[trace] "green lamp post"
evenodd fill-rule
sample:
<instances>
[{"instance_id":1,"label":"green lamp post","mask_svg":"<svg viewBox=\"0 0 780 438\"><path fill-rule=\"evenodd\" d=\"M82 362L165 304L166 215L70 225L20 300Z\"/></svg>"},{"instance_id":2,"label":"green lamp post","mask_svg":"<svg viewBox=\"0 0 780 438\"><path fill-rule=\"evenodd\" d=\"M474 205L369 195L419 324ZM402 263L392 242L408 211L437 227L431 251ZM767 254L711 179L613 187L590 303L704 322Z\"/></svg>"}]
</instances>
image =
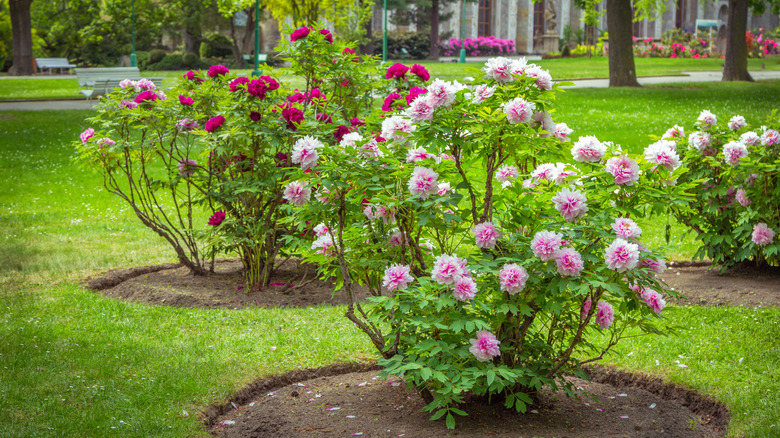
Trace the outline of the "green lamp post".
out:
<instances>
[{"instance_id":1,"label":"green lamp post","mask_svg":"<svg viewBox=\"0 0 780 438\"><path fill-rule=\"evenodd\" d=\"M255 9L255 33L254 56L254 70L252 71L252 75L258 77L263 73L259 68L259 17L260 19L259 10L259 0L256 0Z\"/></svg>"},{"instance_id":2,"label":"green lamp post","mask_svg":"<svg viewBox=\"0 0 780 438\"><path fill-rule=\"evenodd\" d=\"M462 17L461 42L461 46L459 61L461 63L466 63L465 37L465 15L466 11L465 6L466 1L462 0Z\"/></svg>"},{"instance_id":3,"label":"green lamp post","mask_svg":"<svg viewBox=\"0 0 780 438\"><path fill-rule=\"evenodd\" d=\"M383 18L384 22L383 27L383 43L382 60L382 64L387 63L387 0L384 0L383 13L384 17Z\"/></svg>"},{"instance_id":4,"label":"green lamp post","mask_svg":"<svg viewBox=\"0 0 780 438\"><path fill-rule=\"evenodd\" d=\"M135 17L134 4L134 0L131 0L131 17L132 29L130 63L130 67L137 67L137 59L135 47L135 41L136 37L135 30Z\"/></svg>"}]
</instances>

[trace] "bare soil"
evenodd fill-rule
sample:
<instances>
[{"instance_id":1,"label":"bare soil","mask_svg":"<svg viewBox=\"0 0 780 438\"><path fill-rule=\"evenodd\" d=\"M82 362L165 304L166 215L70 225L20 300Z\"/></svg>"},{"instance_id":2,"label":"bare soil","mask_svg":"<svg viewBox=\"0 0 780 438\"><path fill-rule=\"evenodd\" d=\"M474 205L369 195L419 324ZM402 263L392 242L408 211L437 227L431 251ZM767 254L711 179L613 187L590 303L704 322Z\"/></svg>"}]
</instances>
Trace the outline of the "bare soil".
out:
<instances>
[{"instance_id":1,"label":"bare soil","mask_svg":"<svg viewBox=\"0 0 780 438\"><path fill-rule=\"evenodd\" d=\"M704 437L723 436L730 416L724 405L698 393L656 378L598 367L590 368L591 382L570 378L579 389L579 399L548 391L539 394L539 403L523 414L505 409L502 404L491 404L472 399L466 408L470 416L458 418L456 431L447 430L443 421L430 422L430 414L423 412L424 401L398 378L385 381L378 378L376 365L347 364L309 370L300 370L259 380L236 393L227 404L209 406L204 415L206 425L213 434L222 437L354 436L461 437L505 436L520 437ZM205 308L298 307L345 304L345 294L333 292L333 283L316 280L316 269L291 260L287 262L263 291L246 290L240 263L234 259L217 262L215 274L195 277L178 264L115 270L87 280L86 285L110 297L156 305ZM775 268L758 271L745 266L722 275L717 268L698 263L676 263L661 277L684 298L669 301L685 305L780 306L780 270Z\"/></svg>"}]
</instances>

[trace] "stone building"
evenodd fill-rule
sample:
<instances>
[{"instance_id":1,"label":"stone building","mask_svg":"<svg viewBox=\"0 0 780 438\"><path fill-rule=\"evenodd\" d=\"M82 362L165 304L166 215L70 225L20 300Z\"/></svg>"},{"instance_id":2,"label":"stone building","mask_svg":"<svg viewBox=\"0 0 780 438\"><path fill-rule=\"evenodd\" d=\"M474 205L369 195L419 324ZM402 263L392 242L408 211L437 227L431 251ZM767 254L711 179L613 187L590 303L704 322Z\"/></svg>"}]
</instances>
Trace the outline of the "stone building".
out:
<instances>
[{"instance_id":1,"label":"stone building","mask_svg":"<svg viewBox=\"0 0 780 438\"><path fill-rule=\"evenodd\" d=\"M465 3L465 37L494 36L498 38L515 40L517 51L522 54L544 53L558 50L557 40L553 46L551 37L562 38L567 24L573 29L580 29L585 27L582 21L582 11L575 6L573 0L540 0L535 3L530 0L480 0ZM725 50L726 25L728 13L728 1L667 0L667 10L657 20L645 20L634 23L634 36L641 38L660 38L664 31L677 28L690 32L695 31L698 23L701 31L712 31L717 39L715 44L721 52ZM463 3L455 2L447 5L443 13L452 15L449 19L440 22L440 32L447 33L456 38L461 38ZM776 29L780 23L779 17L768 12L760 15L749 13L747 29L761 28ZM378 31L382 29L383 10L381 3L374 8L372 27ZM596 31L606 31L606 15L602 15ZM409 26L396 26L388 23L389 30L400 27L410 31L416 30L413 24ZM600 11L607 6L605 1L597 6Z\"/></svg>"}]
</instances>

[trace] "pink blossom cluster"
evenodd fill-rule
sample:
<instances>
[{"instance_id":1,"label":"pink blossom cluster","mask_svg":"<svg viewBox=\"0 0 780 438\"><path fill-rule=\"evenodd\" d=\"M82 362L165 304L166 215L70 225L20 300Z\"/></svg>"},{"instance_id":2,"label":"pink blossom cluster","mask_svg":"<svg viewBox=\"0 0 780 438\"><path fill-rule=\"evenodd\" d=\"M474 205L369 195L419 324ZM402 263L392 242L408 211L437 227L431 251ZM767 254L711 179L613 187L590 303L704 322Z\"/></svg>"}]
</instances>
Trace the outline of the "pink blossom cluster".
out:
<instances>
[{"instance_id":1,"label":"pink blossom cluster","mask_svg":"<svg viewBox=\"0 0 780 438\"><path fill-rule=\"evenodd\" d=\"M637 293L638 297L648 305L656 314L660 314L666 305L666 302L661 294L654 290L649 288L643 288L635 284L630 287L633 291Z\"/></svg>"},{"instance_id":2,"label":"pink blossom cluster","mask_svg":"<svg viewBox=\"0 0 780 438\"><path fill-rule=\"evenodd\" d=\"M740 135L739 142L744 144L748 146L754 146L758 145L761 141L761 137L757 133L753 131L749 131Z\"/></svg>"},{"instance_id":3,"label":"pink blossom cluster","mask_svg":"<svg viewBox=\"0 0 780 438\"><path fill-rule=\"evenodd\" d=\"M729 129L734 131L738 130L747 126L747 123L744 117L739 115L735 115L729 120L728 125Z\"/></svg>"},{"instance_id":4,"label":"pink blossom cluster","mask_svg":"<svg viewBox=\"0 0 780 438\"><path fill-rule=\"evenodd\" d=\"M436 156L427 151L428 150L421 146L417 147L408 149L406 159L407 162L410 163L422 161L428 159L434 158Z\"/></svg>"},{"instance_id":5,"label":"pink blossom cluster","mask_svg":"<svg viewBox=\"0 0 780 438\"><path fill-rule=\"evenodd\" d=\"M481 249L494 249L498 239L502 235L491 222L484 222L476 225L472 230L475 235L476 242L476 246Z\"/></svg>"},{"instance_id":6,"label":"pink blossom cluster","mask_svg":"<svg viewBox=\"0 0 780 438\"><path fill-rule=\"evenodd\" d=\"M579 138L577 142L572 146L571 153L575 161L582 162L598 162L606 155L607 147L594 136L584 136Z\"/></svg>"},{"instance_id":7,"label":"pink blossom cluster","mask_svg":"<svg viewBox=\"0 0 780 438\"><path fill-rule=\"evenodd\" d=\"M310 169L316 166L319 157L318 150L325 146L317 139L310 136L304 136L296 141L293 145L291 159L294 164L299 164L302 170Z\"/></svg>"},{"instance_id":8,"label":"pink blossom cluster","mask_svg":"<svg viewBox=\"0 0 780 438\"><path fill-rule=\"evenodd\" d=\"M390 116L392 117L385 118L382 123L382 127L381 136L390 141L403 141L408 133L415 131L415 125L413 125L409 119L401 116Z\"/></svg>"},{"instance_id":9,"label":"pink blossom cluster","mask_svg":"<svg viewBox=\"0 0 780 438\"><path fill-rule=\"evenodd\" d=\"M309 200L311 194L311 190L304 181L294 181L285 186L283 194L283 198L293 205L300 206L305 205Z\"/></svg>"},{"instance_id":10,"label":"pink blossom cluster","mask_svg":"<svg viewBox=\"0 0 780 438\"><path fill-rule=\"evenodd\" d=\"M565 183L566 179L577 174L575 170L567 170L565 163L543 163L537 166L531 174L532 177L539 181L548 181L559 185Z\"/></svg>"},{"instance_id":11,"label":"pink blossom cluster","mask_svg":"<svg viewBox=\"0 0 780 438\"><path fill-rule=\"evenodd\" d=\"M501 342L497 340L495 335L488 331L483 330L477 332L477 339L468 339L472 346L468 349L476 358L478 361L483 362L491 360L492 358L500 355L500 350L499 346Z\"/></svg>"},{"instance_id":12,"label":"pink blossom cluster","mask_svg":"<svg viewBox=\"0 0 780 438\"><path fill-rule=\"evenodd\" d=\"M672 140L681 139L685 138L685 133L684 128L678 125L674 125L674 126L666 131L662 137L662 139L667 140Z\"/></svg>"},{"instance_id":13,"label":"pink blossom cluster","mask_svg":"<svg viewBox=\"0 0 780 438\"><path fill-rule=\"evenodd\" d=\"M746 207L750 205L752 201L748 198L747 193L744 188L740 188L736 190L735 198L737 201L741 206Z\"/></svg>"},{"instance_id":14,"label":"pink blossom cluster","mask_svg":"<svg viewBox=\"0 0 780 438\"><path fill-rule=\"evenodd\" d=\"M182 159L178 163L179 174L183 176L188 177L194 174L197 169L197 161L190 159Z\"/></svg>"},{"instance_id":15,"label":"pink blossom cluster","mask_svg":"<svg viewBox=\"0 0 780 438\"><path fill-rule=\"evenodd\" d=\"M551 231L539 231L534 236L530 244L532 250L535 256L546 262L555 259L556 254L563 244L563 234Z\"/></svg>"},{"instance_id":16,"label":"pink blossom cluster","mask_svg":"<svg viewBox=\"0 0 780 438\"><path fill-rule=\"evenodd\" d=\"M506 114L507 120L510 124L527 123L530 121L536 107L536 104L519 97L517 97L508 102L505 102L502 106L503 112Z\"/></svg>"},{"instance_id":17,"label":"pink blossom cluster","mask_svg":"<svg viewBox=\"0 0 780 438\"><path fill-rule=\"evenodd\" d=\"M559 211L567 222L574 222L586 214L588 210L586 195L582 192L577 190L572 190L565 186L561 191L558 192L552 199L556 209Z\"/></svg>"},{"instance_id":18,"label":"pink blossom cluster","mask_svg":"<svg viewBox=\"0 0 780 438\"><path fill-rule=\"evenodd\" d=\"M411 275L410 265L393 264L385 270L383 278L383 285L389 293L398 290L405 290L414 279Z\"/></svg>"},{"instance_id":19,"label":"pink blossom cluster","mask_svg":"<svg viewBox=\"0 0 780 438\"><path fill-rule=\"evenodd\" d=\"M682 163L676 149L676 142L669 140L660 140L650 145L644 150L645 158L648 161L655 164L660 165L671 171L677 168Z\"/></svg>"},{"instance_id":20,"label":"pink blossom cluster","mask_svg":"<svg viewBox=\"0 0 780 438\"><path fill-rule=\"evenodd\" d=\"M449 39L442 47L444 56L451 56L458 53L463 46L468 56L486 56L506 54L510 54L515 52L515 41L511 39L501 39L494 36L482 36L475 38L466 38L463 40L456 38Z\"/></svg>"},{"instance_id":21,"label":"pink blossom cluster","mask_svg":"<svg viewBox=\"0 0 780 438\"><path fill-rule=\"evenodd\" d=\"M766 129L763 133L761 137L761 144L765 146L769 146L774 145L780 143L780 132L774 129Z\"/></svg>"},{"instance_id":22,"label":"pink blossom cluster","mask_svg":"<svg viewBox=\"0 0 780 438\"><path fill-rule=\"evenodd\" d=\"M515 179L519 177L519 172L516 166L510 165L504 165L497 169L495 179L504 184L510 183Z\"/></svg>"},{"instance_id":23,"label":"pink blossom cluster","mask_svg":"<svg viewBox=\"0 0 780 438\"><path fill-rule=\"evenodd\" d=\"M489 98L493 96L497 88L496 86L490 86L483 84L475 87L471 96L471 101L478 104L482 103Z\"/></svg>"},{"instance_id":24,"label":"pink blossom cluster","mask_svg":"<svg viewBox=\"0 0 780 438\"><path fill-rule=\"evenodd\" d=\"M639 167L636 161L625 155L622 155L618 157L613 157L608 160L606 164L606 169L614 178L614 183L618 185L633 185L633 183L639 179Z\"/></svg>"},{"instance_id":25,"label":"pink blossom cluster","mask_svg":"<svg viewBox=\"0 0 780 438\"><path fill-rule=\"evenodd\" d=\"M333 254L334 248L334 243L332 238L330 234L322 234L317 237L312 244L311 247L312 250L316 250L315 253L330 256L335 255Z\"/></svg>"},{"instance_id":26,"label":"pink blossom cluster","mask_svg":"<svg viewBox=\"0 0 780 438\"><path fill-rule=\"evenodd\" d=\"M566 123L560 123L555 125L555 128L552 134L557 139L562 142L570 141L568 136L573 133L573 129L569 128Z\"/></svg>"},{"instance_id":27,"label":"pink blossom cluster","mask_svg":"<svg viewBox=\"0 0 780 438\"><path fill-rule=\"evenodd\" d=\"M529 275L524 267L514 263L509 264L505 264L499 273L500 286L500 290L507 292L511 295L517 294L525 288Z\"/></svg>"},{"instance_id":28,"label":"pink blossom cluster","mask_svg":"<svg viewBox=\"0 0 780 438\"><path fill-rule=\"evenodd\" d=\"M409 189L412 195L419 195L421 199L427 199L429 196L438 192L438 185L437 180L439 175L431 169L416 165L408 182Z\"/></svg>"},{"instance_id":29,"label":"pink blossom cluster","mask_svg":"<svg viewBox=\"0 0 780 438\"><path fill-rule=\"evenodd\" d=\"M710 134L706 132L697 131L690 134L688 138L689 147L698 151L702 152L708 147L712 144L712 139Z\"/></svg>"},{"instance_id":30,"label":"pink blossom cluster","mask_svg":"<svg viewBox=\"0 0 780 438\"><path fill-rule=\"evenodd\" d=\"M627 271L636 267L639 261L639 247L636 243L631 243L621 238L617 238L605 249L605 260L609 269L622 273Z\"/></svg>"},{"instance_id":31,"label":"pink blossom cluster","mask_svg":"<svg viewBox=\"0 0 780 438\"><path fill-rule=\"evenodd\" d=\"M631 219L623 217L618 217L611 225L611 227L615 232L618 237L626 240L640 237L642 232L641 228Z\"/></svg>"},{"instance_id":32,"label":"pink blossom cluster","mask_svg":"<svg viewBox=\"0 0 780 438\"><path fill-rule=\"evenodd\" d=\"M759 223L754 225L752 233L752 241L757 245L764 246L770 244L773 240L775 236L776 232L765 223Z\"/></svg>"},{"instance_id":33,"label":"pink blossom cluster","mask_svg":"<svg viewBox=\"0 0 780 438\"><path fill-rule=\"evenodd\" d=\"M707 131L711 129L717 122L717 118L714 114L707 110L703 110L700 114L696 122L697 127L703 131Z\"/></svg>"},{"instance_id":34,"label":"pink blossom cluster","mask_svg":"<svg viewBox=\"0 0 780 438\"><path fill-rule=\"evenodd\" d=\"M452 287L453 296L456 300L465 302L471 300L475 297L478 290L477 285L464 259L454 256L443 254L435 259L434 266L431 274L431 278L438 283L443 285L447 285Z\"/></svg>"},{"instance_id":35,"label":"pink blossom cluster","mask_svg":"<svg viewBox=\"0 0 780 438\"><path fill-rule=\"evenodd\" d=\"M598 310L596 315L595 320L598 325L602 330L606 330L611 326L614 321L614 311L612 307L608 302L604 301L598 301Z\"/></svg>"},{"instance_id":36,"label":"pink blossom cluster","mask_svg":"<svg viewBox=\"0 0 780 438\"><path fill-rule=\"evenodd\" d=\"M723 154L726 160L730 165L735 166L739 164L739 160L748 156L749 153L746 145L737 141L733 141L726 143L723 147Z\"/></svg>"}]
</instances>

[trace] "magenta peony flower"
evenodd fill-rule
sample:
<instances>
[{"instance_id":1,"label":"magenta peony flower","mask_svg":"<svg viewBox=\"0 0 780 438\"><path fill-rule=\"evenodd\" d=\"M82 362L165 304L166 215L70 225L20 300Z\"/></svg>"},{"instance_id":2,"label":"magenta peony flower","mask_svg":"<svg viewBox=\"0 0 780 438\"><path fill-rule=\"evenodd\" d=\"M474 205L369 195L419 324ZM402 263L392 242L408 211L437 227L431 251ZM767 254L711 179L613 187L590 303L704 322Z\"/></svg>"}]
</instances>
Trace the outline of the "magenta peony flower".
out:
<instances>
[{"instance_id":1,"label":"magenta peony flower","mask_svg":"<svg viewBox=\"0 0 780 438\"><path fill-rule=\"evenodd\" d=\"M507 115L507 120L510 124L525 123L529 122L536 108L535 103L527 101L518 97L502 105L503 112Z\"/></svg>"},{"instance_id":2,"label":"magenta peony flower","mask_svg":"<svg viewBox=\"0 0 780 438\"><path fill-rule=\"evenodd\" d=\"M284 189L283 197L292 204L297 206L301 206L307 203L311 194L311 190L307 186L304 181L292 181Z\"/></svg>"},{"instance_id":3,"label":"magenta peony flower","mask_svg":"<svg viewBox=\"0 0 780 438\"><path fill-rule=\"evenodd\" d=\"M316 166L319 157L318 150L324 146L318 139L310 136L304 136L304 137L296 141L293 146L291 159L294 164L299 164L303 170L310 169Z\"/></svg>"},{"instance_id":4,"label":"magenta peony flower","mask_svg":"<svg viewBox=\"0 0 780 438\"><path fill-rule=\"evenodd\" d=\"M189 106L193 105L194 101L193 98L182 95L179 95L178 98L181 104L185 106Z\"/></svg>"},{"instance_id":5,"label":"magenta peony flower","mask_svg":"<svg viewBox=\"0 0 780 438\"><path fill-rule=\"evenodd\" d=\"M216 64L218 65L212 65L208 70L207 75L211 78L215 78L219 76L223 76L229 73L229 69L226 67L222 65Z\"/></svg>"},{"instance_id":6,"label":"magenta peony flower","mask_svg":"<svg viewBox=\"0 0 780 438\"><path fill-rule=\"evenodd\" d=\"M298 29L297 29L291 34L290 39L291 42L294 42L300 39L304 38L308 36L311 30L308 26L304 26Z\"/></svg>"},{"instance_id":7,"label":"magenta peony flower","mask_svg":"<svg viewBox=\"0 0 780 438\"><path fill-rule=\"evenodd\" d=\"M716 116L707 110L703 110L700 114L697 120L696 125L702 130L706 131L713 127L717 122Z\"/></svg>"},{"instance_id":8,"label":"magenta peony flower","mask_svg":"<svg viewBox=\"0 0 780 438\"><path fill-rule=\"evenodd\" d=\"M723 154L726 160L730 165L734 166L738 165L740 159L748 156L748 151L746 145L735 141L731 141L723 146Z\"/></svg>"},{"instance_id":9,"label":"magenta peony flower","mask_svg":"<svg viewBox=\"0 0 780 438\"><path fill-rule=\"evenodd\" d=\"M495 179L502 183L512 182L510 181L519 177L519 173L518 169L514 166L510 165L502 165L496 172Z\"/></svg>"},{"instance_id":10,"label":"magenta peony flower","mask_svg":"<svg viewBox=\"0 0 780 438\"><path fill-rule=\"evenodd\" d=\"M420 166L416 166L413 171L408 183L409 189L412 195L418 195L419 193L421 199L426 199L431 195L437 193L438 188L437 183L438 174L432 170L428 168Z\"/></svg>"},{"instance_id":11,"label":"magenta peony flower","mask_svg":"<svg viewBox=\"0 0 780 438\"><path fill-rule=\"evenodd\" d=\"M269 91L277 90L280 86L280 84L273 78L269 76L265 75L259 77L263 82L265 82L266 86Z\"/></svg>"},{"instance_id":12,"label":"magenta peony flower","mask_svg":"<svg viewBox=\"0 0 780 438\"><path fill-rule=\"evenodd\" d=\"M615 219L611 226L614 231L619 238L626 239L637 238L641 236L642 231L636 223L632 219L620 217Z\"/></svg>"},{"instance_id":13,"label":"magenta peony flower","mask_svg":"<svg viewBox=\"0 0 780 438\"><path fill-rule=\"evenodd\" d=\"M590 297L588 297L583 303L581 310L581 319L585 319L591 311L592 301Z\"/></svg>"},{"instance_id":14,"label":"magenta peony flower","mask_svg":"<svg viewBox=\"0 0 780 438\"><path fill-rule=\"evenodd\" d=\"M568 247L560 250L555 254L556 268L558 273L562 276L576 277L580 275L581 270L585 267L580 253L574 249Z\"/></svg>"},{"instance_id":15,"label":"magenta peony flower","mask_svg":"<svg viewBox=\"0 0 780 438\"><path fill-rule=\"evenodd\" d=\"M614 178L614 183L618 185L633 185L633 182L639 180L639 168L636 161L624 155L623 156L610 158L606 164L606 169Z\"/></svg>"},{"instance_id":16,"label":"magenta peony flower","mask_svg":"<svg viewBox=\"0 0 780 438\"><path fill-rule=\"evenodd\" d=\"M297 125L301 123L304 119L303 112L299 109L290 106L283 109L282 114L283 117L287 123L287 128L293 130L297 130Z\"/></svg>"},{"instance_id":17,"label":"magenta peony flower","mask_svg":"<svg viewBox=\"0 0 780 438\"><path fill-rule=\"evenodd\" d=\"M465 277L465 276L458 279L455 284L453 288L453 296L456 300L464 302L471 300L474 298L478 290L476 282L470 277Z\"/></svg>"},{"instance_id":18,"label":"magenta peony flower","mask_svg":"<svg viewBox=\"0 0 780 438\"><path fill-rule=\"evenodd\" d=\"M414 279L410 273L410 267L406 265L394 264L385 269L383 280L383 285L387 290L388 292L392 292L396 290L405 290Z\"/></svg>"},{"instance_id":19,"label":"magenta peony flower","mask_svg":"<svg viewBox=\"0 0 780 438\"><path fill-rule=\"evenodd\" d=\"M561 233L557 233L550 231L540 231L535 234L530 244L533 252L535 256L546 262L555 258L555 254L561 248L563 236Z\"/></svg>"},{"instance_id":20,"label":"magenta peony flower","mask_svg":"<svg viewBox=\"0 0 780 438\"><path fill-rule=\"evenodd\" d=\"M204 129L208 132L213 132L220 128L225 122L225 116L219 115L208 120L205 125Z\"/></svg>"},{"instance_id":21,"label":"magenta peony flower","mask_svg":"<svg viewBox=\"0 0 780 438\"><path fill-rule=\"evenodd\" d=\"M599 162L605 155L607 150L605 145L594 136L585 136L579 138L577 142L572 146L571 153L575 161L582 162Z\"/></svg>"},{"instance_id":22,"label":"magenta peony flower","mask_svg":"<svg viewBox=\"0 0 780 438\"><path fill-rule=\"evenodd\" d=\"M430 80L430 75L426 68L425 67L418 64L414 64L411 68L410 72L413 74L417 75L422 81L426 81Z\"/></svg>"},{"instance_id":23,"label":"magenta peony flower","mask_svg":"<svg viewBox=\"0 0 780 438\"><path fill-rule=\"evenodd\" d=\"M396 63L389 67L386 73L386 79L404 79L406 72L409 71L409 67L405 66L406 65L400 63Z\"/></svg>"},{"instance_id":24,"label":"magenta peony flower","mask_svg":"<svg viewBox=\"0 0 780 438\"><path fill-rule=\"evenodd\" d=\"M268 87L265 81L261 79L255 79L248 82L247 86L247 90L250 95L257 97L261 99L265 99L267 90L269 91Z\"/></svg>"},{"instance_id":25,"label":"magenta peony flower","mask_svg":"<svg viewBox=\"0 0 780 438\"><path fill-rule=\"evenodd\" d=\"M95 132L93 128L89 128L80 134L80 138L82 142L82 143L86 144L87 143L89 139L93 137Z\"/></svg>"},{"instance_id":26,"label":"magenta peony flower","mask_svg":"<svg viewBox=\"0 0 780 438\"><path fill-rule=\"evenodd\" d=\"M746 119L742 116L737 115L732 117L728 123L728 126L730 130L734 130L735 131L747 126Z\"/></svg>"},{"instance_id":27,"label":"magenta peony flower","mask_svg":"<svg viewBox=\"0 0 780 438\"><path fill-rule=\"evenodd\" d=\"M388 95L384 100L381 110L386 112L391 111L395 109L399 109L402 107L398 104L394 109L393 104L396 100L403 98L399 93L393 92Z\"/></svg>"},{"instance_id":28,"label":"magenta peony flower","mask_svg":"<svg viewBox=\"0 0 780 438\"><path fill-rule=\"evenodd\" d=\"M501 237L500 233L491 222L484 222L475 226L472 231L475 235L477 247L481 249L494 249L497 242L497 239Z\"/></svg>"},{"instance_id":29,"label":"magenta peony flower","mask_svg":"<svg viewBox=\"0 0 780 438\"><path fill-rule=\"evenodd\" d=\"M134 102L126 100L122 100L120 103L120 104L128 109L133 109L137 108L137 104Z\"/></svg>"},{"instance_id":30,"label":"magenta peony flower","mask_svg":"<svg viewBox=\"0 0 780 438\"><path fill-rule=\"evenodd\" d=\"M644 259L640 261L639 266L643 268L648 268L657 274L663 274L666 270L666 264L664 260L660 259L656 260L650 259Z\"/></svg>"},{"instance_id":31,"label":"magenta peony flower","mask_svg":"<svg viewBox=\"0 0 780 438\"><path fill-rule=\"evenodd\" d=\"M214 226L218 226L219 225L223 222L226 217L226 213L223 211L216 211L210 218L208 222L208 225Z\"/></svg>"},{"instance_id":32,"label":"magenta peony flower","mask_svg":"<svg viewBox=\"0 0 780 438\"><path fill-rule=\"evenodd\" d=\"M197 169L197 164L195 160L190 159L187 159L179 161L178 166L179 170L179 174L183 176L191 176Z\"/></svg>"},{"instance_id":33,"label":"magenta peony flower","mask_svg":"<svg viewBox=\"0 0 780 438\"><path fill-rule=\"evenodd\" d=\"M511 295L517 294L523 290L529 277L529 276L525 268L517 264L511 263L513 264L505 264L499 274L500 285L500 289L507 292Z\"/></svg>"},{"instance_id":34,"label":"magenta peony flower","mask_svg":"<svg viewBox=\"0 0 780 438\"><path fill-rule=\"evenodd\" d=\"M324 39L330 43L331 44L333 44L333 36L330 31L329 31L326 29L322 29L318 32L320 32L320 34L324 35Z\"/></svg>"},{"instance_id":35,"label":"magenta peony flower","mask_svg":"<svg viewBox=\"0 0 780 438\"><path fill-rule=\"evenodd\" d=\"M666 140L660 140L648 146L644 151L646 160L653 163L663 166L670 171L676 169L680 164L680 159L676 151L676 144L674 141Z\"/></svg>"},{"instance_id":36,"label":"magenta peony flower","mask_svg":"<svg viewBox=\"0 0 780 438\"><path fill-rule=\"evenodd\" d=\"M453 285L462 277L467 276L466 274L465 261L457 257L445 254L443 254L435 259L433 270L432 268L431 278L439 284L448 285Z\"/></svg>"},{"instance_id":37,"label":"magenta peony flower","mask_svg":"<svg viewBox=\"0 0 780 438\"><path fill-rule=\"evenodd\" d=\"M565 187L555 195L552 200L555 204L555 208L561 213L567 222L574 222L584 215L588 211L588 207L586 203L587 199L584 193Z\"/></svg>"},{"instance_id":38,"label":"magenta peony flower","mask_svg":"<svg viewBox=\"0 0 780 438\"><path fill-rule=\"evenodd\" d=\"M235 92L239 90L238 86L242 84L246 84L249 82L249 78L244 76L241 76L236 78L229 83L229 88L231 92Z\"/></svg>"},{"instance_id":39,"label":"magenta peony flower","mask_svg":"<svg viewBox=\"0 0 780 438\"><path fill-rule=\"evenodd\" d=\"M256 122L260 120L261 119L261 115L259 112L255 111L251 111L250 114L250 119Z\"/></svg>"},{"instance_id":40,"label":"magenta peony flower","mask_svg":"<svg viewBox=\"0 0 780 438\"><path fill-rule=\"evenodd\" d=\"M134 99L135 103L139 104L147 101L152 102L157 100L158 98L158 94L151 90L146 90L142 92Z\"/></svg>"},{"instance_id":41,"label":"magenta peony flower","mask_svg":"<svg viewBox=\"0 0 780 438\"><path fill-rule=\"evenodd\" d=\"M405 113L413 122L431 121L433 117L434 107L431 101L431 95L428 94L420 96L413 101Z\"/></svg>"},{"instance_id":42,"label":"magenta peony flower","mask_svg":"<svg viewBox=\"0 0 780 438\"><path fill-rule=\"evenodd\" d=\"M611 305L605 301L598 301L598 311L596 315L596 322L602 330L607 329L610 327L614 320L614 311Z\"/></svg>"},{"instance_id":43,"label":"magenta peony flower","mask_svg":"<svg viewBox=\"0 0 780 438\"><path fill-rule=\"evenodd\" d=\"M345 47L342 52L342 54L347 55L355 55L356 53L356 51L348 47Z\"/></svg>"},{"instance_id":44,"label":"magenta peony flower","mask_svg":"<svg viewBox=\"0 0 780 438\"><path fill-rule=\"evenodd\" d=\"M183 78L187 80L192 80L200 82L203 82L203 80L197 77L197 73L191 70L189 71L183 75Z\"/></svg>"},{"instance_id":45,"label":"magenta peony flower","mask_svg":"<svg viewBox=\"0 0 780 438\"><path fill-rule=\"evenodd\" d=\"M497 340L495 335L488 331L483 330L477 332L477 339L468 339L472 346L468 349L476 358L478 361L483 362L490 360L494 357L500 355L500 351L499 346L501 342Z\"/></svg>"},{"instance_id":46,"label":"magenta peony flower","mask_svg":"<svg viewBox=\"0 0 780 438\"><path fill-rule=\"evenodd\" d=\"M775 236L775 232L771 227L770 229L766 223L760 223L753 226L752 237L752 242L758 245L764 246L770 244L773 240Z\"/></svg>"},{"instance_id":47,"label":"magenta peony flower","mask_svg":"<svg viewBox=\"0 0 780 438\"><path fill-rule=\"evenodd\" d=\"M639 248L637 244L627 242L626 240L617 237L610 246L606 248L605 255L605 260L608 265L608 268L621 273L634 268L638 264L639 256Z\"/></svg>"},{"instance_id":48,"label":"magenta peony flower","mask_svg":"<svg viewBox=\"0 0 780 438\"><path fill-rule=\"evenodd\" d=\"M418 96L426 94L428 90L423 88L417 87L412 87L407 95L404 97L406 101L407 105L410 105ZM388 104L385 100L385 104L390 108L392 101ZM385 106L383 104L383 111Z\"/></svg>"},{"instance_id":49,"label":"magenta peony flower","mask_svg":"<svg viewBox=\"0 0 780 438\"><path fill-rule=\"evenodd\" d=\"M177 123L177 128L179 132L186 132L191 131L198 128L198 122L188 118L184 118L186 119L183 119Z\"/></svg>"},{"instance_id":50,"label":"magenta peony flower","mask_svg":"<svg viewBox=\"0 0 780 438\"><path fill-rule=\"evenodd\" d=\"M656 314L660 314L666 305L666 302L663 298L661 294L656 291L652 289L643 289L638 287L632 287L632 289L639 293L639 296Z\"/></svg>"},{"instance_id":51,"label":"magenta peony flower","mask_svg":"<svg viewBox=\"0 0 780 438\"><path fill-rule=\"evenodd\" d=\"M116 144L116 142L109 138L105 137L103 137L96 142L99 150L106 146L111 146Z\"/></svg>"}]
</instances>

